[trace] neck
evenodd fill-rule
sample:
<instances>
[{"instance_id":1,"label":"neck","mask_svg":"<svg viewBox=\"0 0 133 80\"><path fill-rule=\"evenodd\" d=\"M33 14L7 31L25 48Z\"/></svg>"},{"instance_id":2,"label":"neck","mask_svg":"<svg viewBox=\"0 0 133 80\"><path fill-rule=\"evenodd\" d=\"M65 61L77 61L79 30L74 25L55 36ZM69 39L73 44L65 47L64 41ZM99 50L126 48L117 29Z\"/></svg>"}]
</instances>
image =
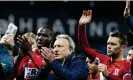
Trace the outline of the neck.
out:
<instances>
[{"instance_id":1,"label":"neck","mask_svg":"<svg viewBox=\"0 0 133 80\"><path fill-rule=\"evenodd\" d=\"M111 60L114 61L119 61L124 59L123 54L122 52L118 54L120 55L116 56L116 55L111 57Z\"/></svg>"},{"instance_id":2,"label":"neck","mask_svg":"<svg viewBox=\"0 0 133 80\"><path fill-rule=\"evenodd\" d=\"M97 72L93 73L92 74L92 78L95 78L100 74L98 70Z\"/></svg>"}]
</instances>

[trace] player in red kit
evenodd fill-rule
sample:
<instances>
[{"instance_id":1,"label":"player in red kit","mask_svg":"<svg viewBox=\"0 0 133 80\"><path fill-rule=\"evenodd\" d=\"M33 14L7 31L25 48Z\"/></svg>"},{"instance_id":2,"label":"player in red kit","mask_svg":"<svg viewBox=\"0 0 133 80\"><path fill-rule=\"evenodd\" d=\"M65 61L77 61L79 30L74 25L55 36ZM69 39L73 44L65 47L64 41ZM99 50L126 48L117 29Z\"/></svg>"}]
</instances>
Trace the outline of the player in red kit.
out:
<instances>
[{"instance_id":1,"label":"player in red kit","mask_svg":"<svg viewBox=\"0 0 133 80\"><path fill-rule=\"evenodd\" d=\"M108 56L102 54L98 52L91 48L89 44L88 45L88 40L86 34L86 24L90 22L91 20L92 15L92 11L91 10L85 11L87 10L84 10L82 15L79 21L78 32L78 44L80 48L84 50L84 51L87 55L88 56L93 57L90 59L94 60L96 56L98 58L99 58L101 64L98 65L99 71L103 73L103 74L106 78L108 80L131 80L131 75L130 71L131 69L130 65L131 66L130 62L124 59L123 54L124 51L126 47L127 43L127 41L126 36L125 36L122 34L117 32L113 33L110 34L107 42L107 54Z\"/></svg>"},{"instance_id":2,"label":"player in red kit","mask_svg":"<svg viewBox=\"0 0 133 80\"><path fill-rule=\"evenodd\" d=\"M98 69L98 66L96 61L92 62L88 57L87 59L87 63L89 67L89 72L88 79L86 80L100 80L100 73Z\"/></svg>"},{"instance_id":3,"label":"player in red kit","mask_svg":"<svg viewBox=\"0 0 133 80\"><path fill-rule=\"evenodd\" d=\"M22 36L23 37L19 36L18 37L18 42L20 43L21 47L20 53L22 53L24 54L27 56L22 57L22 54L21 55L21 56L19 55L15 64L15 67L17 70L15 74L16 80L33 80L36 76L38 72L38 68L39 69L42 67L46 67L46 65L44 59L40 54L40 50L42 46L43 47L51 48L52 43L54 38L54 33L52 29L48 27L43 27L39 29L37 33L36 39L37 47L39 49L35 49L33 50L31 45L32 45L28 39L26 37Z\"/></svg>"}]
</instances>

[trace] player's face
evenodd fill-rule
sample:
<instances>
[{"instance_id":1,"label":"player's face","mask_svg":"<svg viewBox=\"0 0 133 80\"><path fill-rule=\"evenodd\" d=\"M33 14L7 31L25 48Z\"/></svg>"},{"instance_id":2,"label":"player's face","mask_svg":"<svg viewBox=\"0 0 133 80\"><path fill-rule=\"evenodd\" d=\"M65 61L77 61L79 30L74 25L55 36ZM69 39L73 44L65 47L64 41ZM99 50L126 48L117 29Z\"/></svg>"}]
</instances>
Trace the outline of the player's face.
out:
<instances>
[{"instance_id":1,"label":"player's face","mask_svg":"<svg viewBox=\"0 0 133 80\"><path fill-rule=\"evenodd\" d=\"M120 39L116 37L111 37L111 35L108 39L107 44L107 55L110 56L115 56L119 55L120 51L121 53L122 48L120 43Z\"/></svg>"},{"instance_id":2,"label":"player's face","mask_svg":"<svg viewBox=\"0 0 133 80\"><path fill-rule=\"evenodd\" d=\"M131 60L133 56L133 50L132 49L130 50L129 51L127 56L127 60L131 61Z\"/></svg>"},{"instance_id":3,"label":"player's face","mask_svg":"<svg viewBox=\"0 0 133 80\"><path fill-rule=\"evenodd\" d=\"M88 57L86 61L87 61L87 64L89 68L89 73L92 74L96 74L94 73L98 72L98 66L92 62Z\"/></svg>"},{"instance_id":4,"label":"player's face","mask_svg":"<svg viewBox=\"0 0 133 80\"><path fill-rule=\"evenodd\" d=\"M52 40L49 29L44 28L40 28L38 31L36 38L36 41L38 48L41 48L42 46L47 47L49 47L50 42L51 44L51 38Z\"/></svg>"}]
</instances>

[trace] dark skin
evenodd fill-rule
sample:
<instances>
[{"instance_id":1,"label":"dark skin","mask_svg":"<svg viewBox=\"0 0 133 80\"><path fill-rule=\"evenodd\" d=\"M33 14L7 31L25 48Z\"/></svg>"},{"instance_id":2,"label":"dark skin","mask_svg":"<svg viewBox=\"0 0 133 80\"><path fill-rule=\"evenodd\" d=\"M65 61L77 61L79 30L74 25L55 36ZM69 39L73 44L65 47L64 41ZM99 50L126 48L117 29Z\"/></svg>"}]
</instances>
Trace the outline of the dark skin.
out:
<instances>
[{"instance_id":1,"label":"dark skin","mask_svg":"<svg viewBox=\"0 0 133 80\"><path fill-rule=\"evenodd\" d=\"M20 64L21 61L23 57L29 55L30 58L31 56L34 52L32 50L32 41L29 41L28 38L24 37L26 36L20 36L20 34L17 38L17 42L21 45L21 47L19 51L19 55L17 59L17 62L14 66L14 74L18 73L17 72L17 69ZM51 46L51 44L53 40L54 36L54 32L50 29L45 27L46 28L41 28L38 30L36 40L38 49L42 49L40 48L45 47L50 48Z\"/></svg>"},{"instance_id":2,"label":"dark skin","mask_svg":"<svg viewBox=\"0 0 133 80\"><path fill-rule=\"evenodd\" d=\"M37 42L37 46L40 50L42 48L40 47L45 47L49 48L52 46L50 46L52 42L53 38L53 34L52 30L51 30L47 28L40 28L37 33L36 42ZM18 43L22 44L21 45L21 51L26 54L23 55L27 55L27 53L33 53L32 50L32 43L29 41L27 40L29 39L24 36L20 36L20 34L17 38Z\"/></svg>"},{"instance_id":3,"label":"dark skin","mask_svg":"<svg viewBox=\"0 0 133 80\"><path fill-rule=\"evenodd\" d=\"M53 38L51 33L52 33L50 29L44 28L40 28L37 33L37 35L36 39L37 45L40 50L41 47L45 47L50 48L50 45Z\"/></svg>"}]
</instances>

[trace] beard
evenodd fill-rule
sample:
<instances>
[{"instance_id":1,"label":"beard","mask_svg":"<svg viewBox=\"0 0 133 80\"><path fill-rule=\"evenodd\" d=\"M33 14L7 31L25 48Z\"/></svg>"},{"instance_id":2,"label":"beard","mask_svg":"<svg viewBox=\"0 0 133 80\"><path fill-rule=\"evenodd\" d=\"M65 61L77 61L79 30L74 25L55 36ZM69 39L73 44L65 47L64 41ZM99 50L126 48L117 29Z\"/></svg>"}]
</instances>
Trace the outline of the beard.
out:
<instances>
[{"instance_id":1,"label":"beard","mask_svg":"<svg viewBox=\"0 0 133 80\"><path fill-rule=\"evenodd\" d=\"M110 58L111 57L115 57L119 56L119 55L121 52L121 47L116 47L118 48L113 48L115 49L111 50L110 54L108 51L107 54Z\"/></svg>"},{"instance_id":2,"label":"beard","mask_svg":"<svg viewBox=\"0 0 133 80\"><path fill-rule=\"evenodd\" d=\"M116 52L109 53L108 56L114 58L115 59L119 56L120 52L121 51L114 51Z\"/></svg>"}]
</instances>

